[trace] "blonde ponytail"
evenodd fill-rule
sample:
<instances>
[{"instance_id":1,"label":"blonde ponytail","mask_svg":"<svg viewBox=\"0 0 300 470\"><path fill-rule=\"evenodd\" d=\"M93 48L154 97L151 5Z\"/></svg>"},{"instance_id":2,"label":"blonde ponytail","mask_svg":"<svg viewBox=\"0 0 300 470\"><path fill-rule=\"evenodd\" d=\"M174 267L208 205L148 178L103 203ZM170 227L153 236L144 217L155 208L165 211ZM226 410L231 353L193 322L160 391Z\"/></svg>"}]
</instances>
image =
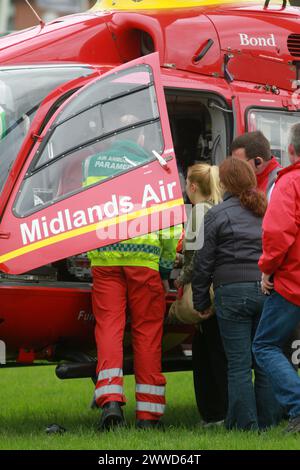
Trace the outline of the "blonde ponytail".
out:
<instances>
[{"instance_id":1,"label":"blonde ponytail","mask_svg":"<svg viewBox=\"0 0 300 470\"><path fill-rule=\"evenodd\" d=\"M221 202L222 198L222 194L220 186L219 172L219 168L215 165L214 165L210 167L210 181L211 195L211 199L214 205L215 205Z\"/></svg>"},{"instance_id":2,"label":"blonde ponytail","mask_svg":"<svg viewBox=\"0 0 300 470\"><path fill-rule=\"evenodd\" d=\"M219 203L222 199L222 194L220 186L219 173L219 168L205 163L200 163L189 167L188 172L188 178L190 182L196 184L203 196L210 200L214 205Z\"/></svg>"}]
</instances>

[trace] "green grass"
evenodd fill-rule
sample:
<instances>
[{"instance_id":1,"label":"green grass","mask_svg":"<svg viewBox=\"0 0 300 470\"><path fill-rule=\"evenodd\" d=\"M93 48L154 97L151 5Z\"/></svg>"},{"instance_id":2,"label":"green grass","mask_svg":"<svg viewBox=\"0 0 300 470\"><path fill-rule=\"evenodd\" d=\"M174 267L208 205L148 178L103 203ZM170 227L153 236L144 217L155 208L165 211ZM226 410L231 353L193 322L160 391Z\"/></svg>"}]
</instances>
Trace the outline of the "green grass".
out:
<instances>
[{"instance_id":1,"label":"green grass","mask_svg":"<svg viewBox=\"0 0 300 470\"><path fill-rule=\"evenodd\" d=\"M199 416L195 404L191 372L167 374L168 387L167 392L168 407L164 421L167 425L166 432L154 431L141 432L134 429L134 380L132 376L125 378L125 388L128 400L126 407L126 417L129 427L119 431L102 433L97 432L98 411L89 408L94 386L90 380L59 381L55 376L53 366L20 369L1 369L0 449L90 449L94 450L109 449L130 449L195 450L220 449L300 449L299 436L287 436L283 434L284 425L261 435L249 432L228 432L223 429L215 429L203 430L199 425ZM53 423L61 424L69 431L63 435L48 436L45 432L46 426Z\"/></svg>"}]
</instances>

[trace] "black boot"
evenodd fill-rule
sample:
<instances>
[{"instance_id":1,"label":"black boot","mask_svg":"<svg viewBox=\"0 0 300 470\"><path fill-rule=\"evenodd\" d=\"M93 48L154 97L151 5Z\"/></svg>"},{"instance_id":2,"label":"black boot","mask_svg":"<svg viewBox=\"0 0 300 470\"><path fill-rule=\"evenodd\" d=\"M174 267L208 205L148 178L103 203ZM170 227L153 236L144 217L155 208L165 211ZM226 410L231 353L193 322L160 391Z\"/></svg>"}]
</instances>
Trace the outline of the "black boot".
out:
<instances>
[{"instance_id":1,"label":"black boot","mask_svg":"<svg viewBox=\"0 0 300 470\"><path fill-rule=\"evenodd\" d=\"M300 433L300 415L298 416L290 419L287 427L285 430L286 433L292 434L296 433Z\"/></svg>"},{"instance_id":2,"label":"black boot","mask_svg":"<svg viewBox=\"0 0 300 470\"><path fill-rule=\"evenodd\" d=\"M124 418L120 403L115 401L107 402L103 407L101 416L98 428L100 431L109 430L116 427L121 427L125 425L125 421Z\"/></svg>"},{"instance_id":3,"label":"black boot","mask_svg":"<svg viewBox=\"0 0 300 470\"><path fill-rule=\"evenodd\" d=\"M136 424L136 428L139 429L145 430L150 429L155 429L164 430L164 426L163 423L158 420L137 420Z\"/></svg>"}]
</instances>

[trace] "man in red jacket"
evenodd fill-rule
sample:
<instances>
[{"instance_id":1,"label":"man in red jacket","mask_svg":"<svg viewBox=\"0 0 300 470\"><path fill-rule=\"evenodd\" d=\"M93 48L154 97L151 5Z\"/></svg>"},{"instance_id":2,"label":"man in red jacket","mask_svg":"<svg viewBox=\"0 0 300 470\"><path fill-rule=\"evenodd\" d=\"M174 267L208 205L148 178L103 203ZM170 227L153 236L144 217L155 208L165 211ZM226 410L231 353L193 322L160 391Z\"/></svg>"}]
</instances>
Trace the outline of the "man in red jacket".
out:
<instances>
[{"instance_id":1,"label":"man in red jacket","mask_svg":"<svg viewBox=\"0 0 300 470\"><path fill-rule=\"evenodd\" d=\"M255 172L257 180L258 189L264 192L269 200L278 173L282 168L275 158L271 153L271 148L269 142L262 132L258 131L241 134L231 143L231 153L233 157L249 162Z\"/></svg>"},{"instance_id":2,"label":"man in red jacket","mask_svg":"<svg viewBox=\"0 0 300 470\"><path fill-rule=\"evenodd\" d=\"M262 289L264 293L272 292L266 301L259 326L257 330L253 345L253 351L257 362L265 371L268 375L279 403L286 409L290 420L286 431L291 433L300 432L300 378L291 364L283 354L283 346L300 321L300 161L300 124L296 124L291 128L289 151L291 166L284 169L279 173L268 209L263 222L263 254L259 262L259 266L262 272Z\"/></svg>"}]
</instances>

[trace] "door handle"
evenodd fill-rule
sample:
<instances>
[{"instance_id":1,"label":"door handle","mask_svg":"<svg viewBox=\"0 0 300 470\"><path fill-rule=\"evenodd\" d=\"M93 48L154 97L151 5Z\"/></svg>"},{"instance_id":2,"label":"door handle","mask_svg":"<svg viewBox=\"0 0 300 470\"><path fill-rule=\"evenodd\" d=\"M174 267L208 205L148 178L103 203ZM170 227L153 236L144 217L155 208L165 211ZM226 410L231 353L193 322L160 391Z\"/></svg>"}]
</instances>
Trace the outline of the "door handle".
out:
<instances>
[{"instance_id":1,"label":"door handle","mask_svg":"<svg viewBox=\"0 0 300 470\"><path fill-rule=\"evenodd\" d=\"M169 173L170 169L167 162L157 151L153 150L152 151L152 152L155 157L163 168L167 171L168 171Z\"/></svg>"}]
</instances>

